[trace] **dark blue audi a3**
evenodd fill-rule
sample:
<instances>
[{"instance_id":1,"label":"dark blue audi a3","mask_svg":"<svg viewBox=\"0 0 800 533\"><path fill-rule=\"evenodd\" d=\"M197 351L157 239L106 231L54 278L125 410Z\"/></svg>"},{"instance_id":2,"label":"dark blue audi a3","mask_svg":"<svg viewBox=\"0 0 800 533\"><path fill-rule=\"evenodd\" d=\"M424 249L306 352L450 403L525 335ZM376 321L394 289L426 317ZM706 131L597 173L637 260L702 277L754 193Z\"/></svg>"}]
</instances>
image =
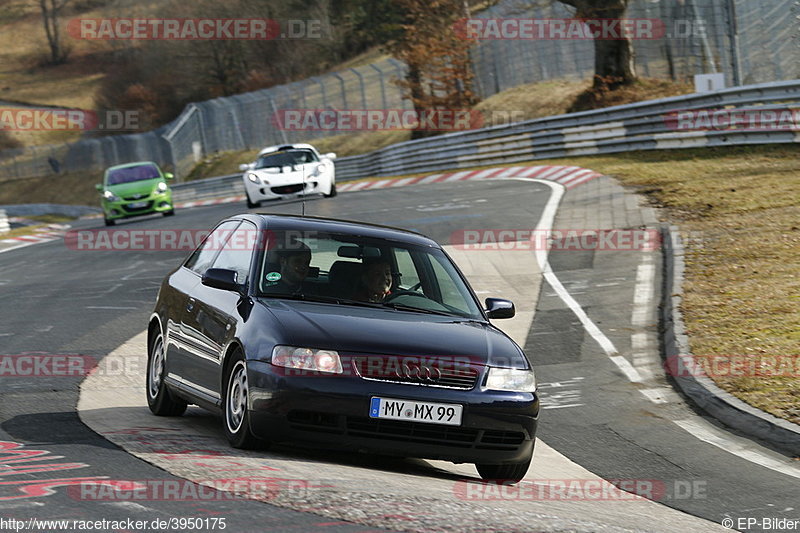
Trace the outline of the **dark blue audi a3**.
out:
<instances>
[{"instance_id":1,"label":"dark blue audi a3","mask_svg":"<svg viewBox=\"0 0 800 533\"><path fill-rule=\"evenodd\" d=\"M381 226L312 217L245 214L222 220L196 250L163 280L148 331L147 401L155 415L179 416L190 403L222 414L224 432L233 447L246 448L266 443L291 442L326 448L474 463L483 479L521 480L528 470L533 453L539 406L534 370L520 347L488 320L514 317L513 303L489 297L482 306L460 271L438 243L417 233Z\"/></svg>"}]
</instances>

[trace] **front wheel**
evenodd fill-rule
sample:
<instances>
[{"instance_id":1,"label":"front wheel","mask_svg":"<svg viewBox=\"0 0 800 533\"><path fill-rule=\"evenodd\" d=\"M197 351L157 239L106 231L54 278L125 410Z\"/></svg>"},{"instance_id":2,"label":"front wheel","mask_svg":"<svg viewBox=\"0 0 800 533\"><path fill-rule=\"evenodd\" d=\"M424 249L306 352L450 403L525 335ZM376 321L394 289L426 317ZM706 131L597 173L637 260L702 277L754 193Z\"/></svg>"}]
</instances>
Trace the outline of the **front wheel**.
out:
<instances>
[{"instance_id":1,"label":"front wheel","mask_svg":"<svg viewBox=\"0 0 800 533\"><path fill-rule=\"evenodd\" d=\"M252 209L260 207L261 203L260 201L255 202L251 201L251 200L248 194L246 192L246 196L247 208Z\"/></svg>"},{"instance_id":2,"label":"front wheel","mask_svg":"<svg viewBox=\"0 0 800 533\"><path fill-rule=\"evenodd\" d=\"M104 222L105 226L113 226L115 225L115 221L114 219L104 218Z\"/></svg>"},{"instance_id":3,"label":"front wheel","mask_svg":"<svg viewBox=\"0 0 800 533\"><path fill-rule=\"evenodd\" d=\"M250 420L248 408L249 388L245 360L240 350L232 354L224 382L224 391L223 404L224 410L223 423L225 435L233 448L250 449L257 447L259 440L250 430Z\"/></svg>"},{"instance_id":4,"label":"front wheel","mask_svg":"<svg viewBox=\"0 0 800 533\"><path fill-rule=\"evenodd\" d=\"M146 385L148 406L153 414L160 416L181 416L187 408L187 402L174 398L164 384L165 370L165 348L162 333L159 331L150 344L148 351Z\"/></svg>"},{"instance_id":5,"label":"front wheel","mask_svg":"<svg viewBox=\"0 0 800 533\"><path fill-rule=\"evenodd\" d=\"M325 197L330 198L337 196L337 192L336 185L337 184L333 183L331 185L330 191L329 193L324 195Z\"/></svg>"},{"instance_id":6,"label":"front wheel","mask_svg":"<svg viewBox=\"0 0 800 533\"><path fill-rule=\"evenodd\" d=\"M532 457L527 458L529 459L517 463L503 464L476 464L476 469L483 480L495 480L516 483L522 480L529 469Z\"/></svg>"},{"instance_id":7,"label":"front wheel","mask_svg":"<svg viewBox=\"0 0 800 533\"><path fill-rule=\"evenodd\" d=\"M174 208L164 212L161 214L165 217L174 216L175 213Z\"/></svg>"}]
</instances>

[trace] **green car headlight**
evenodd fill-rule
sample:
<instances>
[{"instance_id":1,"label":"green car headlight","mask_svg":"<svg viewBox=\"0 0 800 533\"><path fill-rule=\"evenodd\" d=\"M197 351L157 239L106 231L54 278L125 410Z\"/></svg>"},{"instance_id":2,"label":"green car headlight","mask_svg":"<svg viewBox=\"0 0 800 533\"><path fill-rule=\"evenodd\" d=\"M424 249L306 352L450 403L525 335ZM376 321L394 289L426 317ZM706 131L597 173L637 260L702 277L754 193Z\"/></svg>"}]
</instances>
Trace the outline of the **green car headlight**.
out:
<instances>
[{"instance_id":1,"label":"green car headlight","mask_svg":"<svg viewBox=\"0 0 800 533\"><path fill-rule=\"evenodd\" d=\"M163 193L167 191L168 189L168 187L166 183L164 182L160 182L157 186L157 190L159 193Z\"/></svg>"},{"instance_id":2,"label":"green car headlight","mask_svg":"<svg viewBox=\"0 0 800 533\"><path fill-rule=\"evenodd\" d=\"M110 202L115 202L120 201L120 198L111 192L107 190L105 191L104 191L103 195L106 200Z\"/></svg>"}]
</instances>

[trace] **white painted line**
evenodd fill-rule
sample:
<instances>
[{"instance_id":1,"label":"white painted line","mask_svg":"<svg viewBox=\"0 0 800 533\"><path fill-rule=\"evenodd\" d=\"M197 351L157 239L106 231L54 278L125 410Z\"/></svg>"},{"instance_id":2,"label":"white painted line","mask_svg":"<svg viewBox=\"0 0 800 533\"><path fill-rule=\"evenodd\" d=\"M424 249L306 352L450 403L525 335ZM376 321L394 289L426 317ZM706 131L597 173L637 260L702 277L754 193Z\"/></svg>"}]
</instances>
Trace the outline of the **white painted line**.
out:
<instances>
[{"instance_id":1,"label":"white painted line","mask_svg":"<svg viewBox=\"0 0 800 533\"><path fill-rule=\"evenodd\" d=\"M646 327L654 294L654 287L655 267L650 260L645 260L637 269L632 316L631 321L632 327L641 328ZM645 258L649 258L649 254L645 254Z\"/></svg>"},{"instance_id":2,"label":"white painted line","mask_svg":"<svg viewBox=\"0 0 800 533\"><path fill-rule=\"evenodd\" d=\"M126 307L104 306L87 306L86 309L110 310L133 310L138 309L135 307Z\"/></svg>"},{"instance_id":3,"label":"white painted line","mask_svg":"<svg viewBox=\"0 0 800 533\"><path fill-rule=\"evenodd\" d=\"M601 347L608 356L616 355L618 351L611 341L594 323L588 316L577 301L569 293L552 270L548 260L549 249L539 247L535 252L536 258L544 277L548 282L555 292L572 311L581 322L586 330ZM508 179L542 183L551 188L553 194L549 198L536 229L537 234L550 234L559 203L565 192L564 186L554 182L532 178L522 178L516 177Z\"/></svg>"},{"instance_id":4,"label":"white painted line","mask_svg":"<svg viewBox=\"0 0 800 533\"><path fill-rule=\"evenodd\" d=\"M664 387L658 387L660 388L640 389L640 392L648 398L651 402L658 404L664 404L681 401L680 396L675 393L672 389Z\"/></svg>"},{"instance_id":5,"label":"white painted line","mask_svg":"<svg viewBox=\"0 0 800 533\"><path fill-rule=\"evenodd\" d=\"M754 450L743 444L740 439L732 437L709 423L699 419L693 419L675 420L674 423L697 438L715 446L731 454L773 470L800 479L800 468L790 463L789 459L784 458L776 453L768 453Z\"/></svg>"},{"instance_id":6,"label":"white painted line","mask_svg":"<svg viewBox=\"0 0 800 533\"><path fill-rule=\"evenodd\" d=\"M630 362L622 356L618 355L610 355L609 357L626 376L631 382L640 383L644 381L644 379L636 368L632 366Z\"/></svg>"}]
</instances>

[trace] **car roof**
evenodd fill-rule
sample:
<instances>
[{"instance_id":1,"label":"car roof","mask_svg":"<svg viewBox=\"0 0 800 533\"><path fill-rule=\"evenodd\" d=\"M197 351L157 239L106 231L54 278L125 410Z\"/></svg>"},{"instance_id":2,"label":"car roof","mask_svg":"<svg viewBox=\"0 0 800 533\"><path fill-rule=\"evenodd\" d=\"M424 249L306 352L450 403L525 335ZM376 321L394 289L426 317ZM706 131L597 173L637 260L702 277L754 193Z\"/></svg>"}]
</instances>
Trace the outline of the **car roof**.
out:
<instances>
[{"instance_id":1,"label":"car roof","mask_svg":"<svg viewBox=\"0 0 800 533\"><path fill-rule=\"evenodd\" d=\"M137 161L139 162L134 162L117 165L109 167L105 170L109 171L119 169L132 167L146 165L148 164L158 166L155 162L151 161Z\"/></svg>"},{"instance_id":2,"label":"car roof","mask_svg":"<svg viewBox=\"0 0 800 533\"><path fill-rule=\"evenodd\" d=\"M321 231L390 240L430 247L441 248L436 241L416 232L387 226L312 216L261 214L252 214L248 213L232 217L246 219L265 229L276 230Z\"/></svg>"}]
</instances>

